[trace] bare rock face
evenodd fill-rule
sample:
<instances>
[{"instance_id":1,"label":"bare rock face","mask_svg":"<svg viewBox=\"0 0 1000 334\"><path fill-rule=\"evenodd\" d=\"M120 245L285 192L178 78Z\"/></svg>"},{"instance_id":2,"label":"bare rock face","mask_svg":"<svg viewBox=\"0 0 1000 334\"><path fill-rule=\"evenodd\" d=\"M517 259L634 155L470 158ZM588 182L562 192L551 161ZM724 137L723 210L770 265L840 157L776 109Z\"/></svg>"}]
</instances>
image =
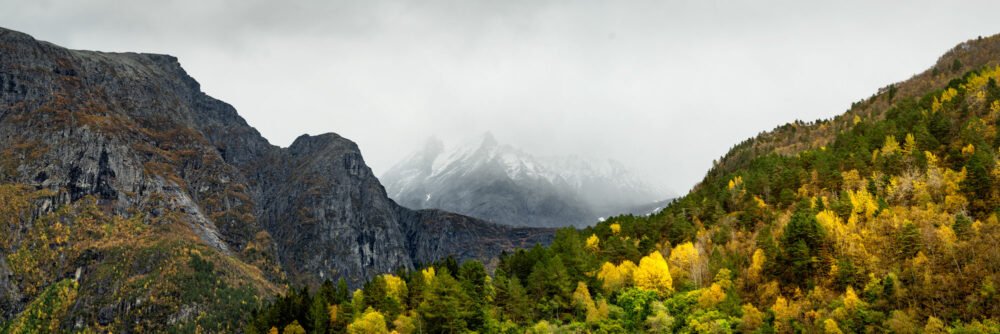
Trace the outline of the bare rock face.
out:
<instances>
[{"instance_id":1,"label":"bare rock face","mask_svg":"<svg viewBox=\"0 0 1000 334\"><path fill-rule=\"evenodd\" d=\"M153 224L165 215L182 220L201 241L241 261L248 244L264 235L271 242L269 255L292 281L314 284L325 278L346 277L352 287L377 274L455 254L460 259L479 258L487 261L505 250L551 240L553 230L506 227L442 211L413 211L395 204L366 165L356 144L335 134L299 137L288 149L271 145L227 104L201 93L199 84L185 73L174 56L69 50L0 27L0 182L51 190L55 195L37 200L38 210L24 222L85 197L96 197L102 209L125 218L140 215ZM10 281L5 261L0 257L0 313L6 318L27 301L20 299L16 282ZM18 249L18 241L14 238L0 249Z\"/></svg>"}]
</instances>

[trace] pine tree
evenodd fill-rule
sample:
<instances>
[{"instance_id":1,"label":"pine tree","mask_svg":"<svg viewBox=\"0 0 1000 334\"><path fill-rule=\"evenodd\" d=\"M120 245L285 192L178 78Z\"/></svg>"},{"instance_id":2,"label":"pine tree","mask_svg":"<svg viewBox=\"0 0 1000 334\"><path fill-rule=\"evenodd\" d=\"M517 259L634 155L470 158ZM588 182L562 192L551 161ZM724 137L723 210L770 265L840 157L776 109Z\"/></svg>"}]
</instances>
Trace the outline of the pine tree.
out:
<instances>
[{"instance_id":1,"label":"pine tree","mask_svg":"<svg viewBox=\"0 0 1000 334\"><path fill-rule=\"evenodd\" d=\"M447 269L442 268L431 282L427 297L420 305L417 310L424 322L429 333L461 333L467 329L466 319L469 315L468 304L468 297L459 283L450 274Z\"/></svg>"}]
</instances>

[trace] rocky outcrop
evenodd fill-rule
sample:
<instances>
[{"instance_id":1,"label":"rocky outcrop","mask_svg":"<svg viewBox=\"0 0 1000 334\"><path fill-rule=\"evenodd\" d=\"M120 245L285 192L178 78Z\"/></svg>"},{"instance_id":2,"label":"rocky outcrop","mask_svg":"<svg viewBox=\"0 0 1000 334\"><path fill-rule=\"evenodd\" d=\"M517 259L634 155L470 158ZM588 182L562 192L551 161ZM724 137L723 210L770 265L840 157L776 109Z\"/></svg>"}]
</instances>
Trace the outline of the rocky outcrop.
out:
<instances>
[{"instance_id":1,"label":"rocky outcrop","mask_svg":"<svg viewBox=\"0 0 1000 334\"><path fill-rule=\"evenodd\" d=\"M270 240L269 255L292 281L315 283L325 278L346 277L354 285L374 275L455 254L459 259L478 258L488 261L504 250L550 241L553 230L511 228L441 211L410 211L389 199L354 143L333 133L316 136L301 136L288 149L271 145L230 106L201 92L199 84L184 72L176 58L164 55L68 50L15 31L0 29L0 181L51 190L54 196L39 199L35 217L83 198L96 198L100 207L111 213L127 217L141 216L150 224L179 219L203 242L240 260L244 249L255 240ZM16 284L4 278L6 267L0 265L0 298L17 294ZM6 299L0 299L2 311L10 310ZM16 239L9 245L2 249L17 249Z\"/></svg>"}]
</instances>

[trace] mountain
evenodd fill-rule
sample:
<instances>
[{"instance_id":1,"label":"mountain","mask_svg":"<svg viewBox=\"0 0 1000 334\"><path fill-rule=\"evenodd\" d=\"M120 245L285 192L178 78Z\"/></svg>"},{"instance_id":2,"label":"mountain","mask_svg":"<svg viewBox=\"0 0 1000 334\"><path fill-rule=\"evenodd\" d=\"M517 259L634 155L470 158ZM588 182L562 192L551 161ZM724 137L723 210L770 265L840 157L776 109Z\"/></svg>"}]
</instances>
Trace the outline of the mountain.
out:
<instances>
[{"instance_id":1,"label":"mountain","mask_svg":"<svg viewBox=\"0 0 1000 334\"><path fill-rule=\"evenodd\" d=\"M437 210L409 210L392 201L364 161L356 144L334 133L299 137L287 149L271 145L229 105L201 92L199 84L184 72L176 58L165 55L70 50L0 27L0 244L0 320L9 320L0 331L39 325L50 331L89 329L98 331L139 332L198 327L211 332L240 327L250 309L278 292L284 283L316 285L328 278L344 278L353 287L377 274L449 257L489 261L503 251L550 241L553 230L514 228Z\"/></svg>"},{"instance_id":2,"label":"mountain","mask_svg":"<svg viewBox=\"0 0 1000 334\"><path fill-rule=\"evenodd\" d=\"M629 208L661 200L667 196L655 189L614 160L587 160L577 157L536 157L511 146L499 143L490 132L447 150L439 139L431 137L421 149L400 161L381 177L391 198L409 208L438 208L510 225L543 227L584 226L594 223L600 217L625 213Z\"/></svg>"},{"instance_id":3,"label":"mountain","mask_svg":"<svg viewBox=\"0 0 1000 334\"><path fill-rule=\"evenodd\" d=\"M517 332L696 333L1000 333L1000 190L1000 35L965 41L945 53L932 67L902 82L894 83L853 104L845 113L829 119L791 122L735 145L690 192L652 215L620 215L580 230L561 229L549 247L538 247L501 256L495 275L484 280L471 265L463 265L463 275L434 277L434 270L448 272L446 264L436 264L421 275L400 276L398 285L431 282L423 295L398 297L403 309L358 301L351 306L366 312L332 326L362 326L368 319L408 314L385 328L404 331L418 323L433 331ZM257 331L289 323L275 307L265 307L252 323ZM446 305L462 305L474 313L447 312ZM365 287L379 287L377 279Z\"/></svg>"}]
</instances>

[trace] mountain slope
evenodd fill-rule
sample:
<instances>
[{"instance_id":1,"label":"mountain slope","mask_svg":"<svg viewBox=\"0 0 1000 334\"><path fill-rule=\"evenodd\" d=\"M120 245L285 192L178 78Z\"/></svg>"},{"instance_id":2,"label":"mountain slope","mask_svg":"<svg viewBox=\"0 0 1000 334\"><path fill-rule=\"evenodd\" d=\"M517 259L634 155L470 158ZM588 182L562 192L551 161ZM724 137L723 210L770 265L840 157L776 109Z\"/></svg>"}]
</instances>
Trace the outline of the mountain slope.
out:
<instances>
[{"instance_id":1,"label":"mountain slope","mask_svg":"<svg viewBox=\"0 0 1000 334\"><path fill-rule=\"evenodd\" d=\"M589 161L575 157L551 157L537 158L508 145L498 143L491 133L487 133L462 145L446 150L442 142L434 138L429 139L422 149L399 162L382 176L390 197L407 207L418 208L439 208L510 225L521 226L585 226L593 223L599 217L623 213L629 208L664 199L659 191L654 190L616 161Z\"/></svg>"},{"instance_id":2,"label":"mountain slope","mask_svg":"<svg viewBox=\"0 0 1000 334\"><path fill-rule=\"evenodd\" d=\"M964 42L944 55L932 69L883 90L834 119L791 123L743 142L732 149L691 192L651 216L620 215L579 231L560 230L550 247L538 247L502 256L494 277L483 279L473 263L454 271L447 262L421 272L380 279L430 286L423 295L397 296L402 309L352 300L353 309L372 309L332 325L356 325L374 316L404 314L419 321L445 318L450 322L426 321L428 328L459 331L510 332L851 333L1000 333L1000 217L1000 35ZM277 308L268 308L268 313L253 320L262 331L291 318L271 317ZM439 306L457 304L475 310L466 314L442 312ZM404 331L410 323L396 321L386 327ZM366 291L377 291L379 279L366 284ZM434 271L460 274L433 276ZM486 294L492 303L478 303Z\"/></svg>"},{"instance_id":3,"label":"mountain slope","mask_svg":"<svg viewBox=\"0 0 1000 334\"><path fill-rule=\"evenodd\" d=\"M0 29L0 177L3 193L1 206L9 210L0 232L0 314L8 320L43 290L63 278L74 278L75 296L57 328L85 327L133 331L156 330L198 322L201 327L238 325L246 311L200 292L233 291L249 307L277 291L278 284L289 281L316 285L325 278L347 278L350 285L381 273L454 254L462 258L493 259L499 252L550 240L552 230L510 228L440 211L414 211L395 205L366 165L355 143L336 135L302 136L286 149L271 145L229 106L202 93L197 82L187 75L173 56L68 50L10 30ZM187 285L190 280L212 282L205 291ZM200 311L219 315L211 324L196 316Z\"/></svg>"}]
</instances>

